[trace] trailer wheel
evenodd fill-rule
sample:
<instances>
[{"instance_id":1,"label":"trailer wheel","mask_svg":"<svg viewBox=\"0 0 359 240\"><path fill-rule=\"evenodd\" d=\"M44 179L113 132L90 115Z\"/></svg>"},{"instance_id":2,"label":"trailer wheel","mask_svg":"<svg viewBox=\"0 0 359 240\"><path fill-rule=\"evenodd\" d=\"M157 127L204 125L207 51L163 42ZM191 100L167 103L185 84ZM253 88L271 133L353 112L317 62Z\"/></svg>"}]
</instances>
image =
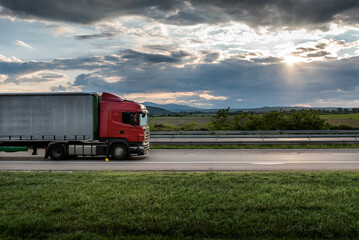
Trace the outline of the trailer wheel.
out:
<instances>
[{"instance_id":1,"label":"trailer wheel","mask_svg":"<svg viewBox=\"0 0 359 240\"><path fill-rule=\"evenodd\" d=\"M111 158L117 160L123 160L127 158L128 156L128 150L126 146L122 144L114 144L111 148L110 154L111 152Z\"/></svg>"},{"instance_id":2,"label":"trailer wheel","mask_svg":"<svg viewBox=\"0 0 359 240\"><path fill-rule=\"evenodd\" d=\"M52 146L51 147L49 151L49 155L52 160L61 160L65 159L66 155L66 150L64 146L65 145L60 144L56 144Z\"/></svg>"}]
</instances>

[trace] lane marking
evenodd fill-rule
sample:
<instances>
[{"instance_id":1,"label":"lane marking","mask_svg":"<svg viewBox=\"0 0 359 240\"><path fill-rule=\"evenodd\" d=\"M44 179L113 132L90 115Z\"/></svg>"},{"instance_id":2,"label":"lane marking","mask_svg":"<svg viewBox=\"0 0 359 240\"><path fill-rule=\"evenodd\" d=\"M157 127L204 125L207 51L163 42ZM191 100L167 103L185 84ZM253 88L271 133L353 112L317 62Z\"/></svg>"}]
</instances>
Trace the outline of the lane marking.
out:
<instances>
[{"instance_id":1,"label":"lane marking","mask_svg":"<svg viewBox=\"0 0 359 240\"><path fill-rule=\"evenodd\" d=\"M153 164L265 164L269 165L280 164L359 164L359 158L358 161L284 161L278 162L256 161L212 161L214 162L208 161L193 161L181 162L175 161L171 162L169 161L163 162L159 161L153 162L147 161L119 161L117 162L113 161L107 162L103 161L99 162L83 162L79 161L73 162L75 161L67 162L53 162L35 161L29 162L23 161L19 162L13 161L0 161L0 167L2 163L3 164L11 164L15 165L20 164L25 164L30 165L28 164L59 165L69 165L78 164L82 165L87 164L91 165L92 164L96 165L101 164L119 165L128 164L132 165Z\"/></svg>"}]
</instances>

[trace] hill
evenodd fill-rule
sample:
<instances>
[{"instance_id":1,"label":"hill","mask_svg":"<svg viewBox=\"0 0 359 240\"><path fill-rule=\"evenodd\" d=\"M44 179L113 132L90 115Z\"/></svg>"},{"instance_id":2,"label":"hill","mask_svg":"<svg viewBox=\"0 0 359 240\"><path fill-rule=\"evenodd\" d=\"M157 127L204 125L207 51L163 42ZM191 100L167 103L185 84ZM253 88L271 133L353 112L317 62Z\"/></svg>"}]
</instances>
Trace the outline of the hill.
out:
<instances>
[{"instance_id":1,"label":"hill","mask_svg":"<svg viewBox=\"0 0 359 240\"><path fill-rule=\"evenodd\" d=\"M151 102L145 102L141 104L145 105L148 109L148 107L154 107L164 109L171 112L186 112L197 111L201 111L202 109L189 106L176 104L158 104Z\"/></svg>"},{"instance_id":2,"label":"hill","mask_svg":"<svg viewBox=\"0 0 359 240\"><path fill-rule=\"evenodd\" d=\"M148 110L150 115L167 115L171 114L171 112L162 108L150 106L146 106Z\"/></svg>"}]
</instances>

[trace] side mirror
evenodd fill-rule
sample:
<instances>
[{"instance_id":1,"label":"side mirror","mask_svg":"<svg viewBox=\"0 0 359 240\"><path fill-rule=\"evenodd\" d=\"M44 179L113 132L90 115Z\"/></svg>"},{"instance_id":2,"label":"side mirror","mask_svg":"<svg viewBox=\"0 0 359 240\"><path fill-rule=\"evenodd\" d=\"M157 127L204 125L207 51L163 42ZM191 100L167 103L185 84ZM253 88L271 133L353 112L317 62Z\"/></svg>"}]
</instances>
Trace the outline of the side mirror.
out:
<instances>
[{"instance_id":1,"label":"side mirror","mask_svg":"<svg viewBox=\"0 0 359 240\"><path fill-rule=\"evenodd\" d=\"M136 114L130 114L130 124L134 126L136 126Z\"/></svg>"}]
</instances>

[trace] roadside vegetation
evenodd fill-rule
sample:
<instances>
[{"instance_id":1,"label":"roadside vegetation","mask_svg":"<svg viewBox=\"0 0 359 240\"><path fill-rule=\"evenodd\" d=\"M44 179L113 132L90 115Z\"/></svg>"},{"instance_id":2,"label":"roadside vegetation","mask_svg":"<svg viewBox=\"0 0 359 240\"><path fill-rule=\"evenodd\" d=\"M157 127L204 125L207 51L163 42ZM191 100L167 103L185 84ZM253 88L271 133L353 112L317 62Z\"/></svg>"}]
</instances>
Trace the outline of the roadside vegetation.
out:
<instances>
[{"instance_id":1,"label":"roadside vegetation","mask_svg":"<svg viewBox=\"0 0 359 240\"><path fill-rule=\"evenodd\" d=\"M150 126L152 131L195 131L208 130L212 131L223 130L346 130L359 129L359 113L337 114L329 114L330 112L326 113L326 115L320 115L318 111L312 110L273 111L265 113L242 112L238 113L231 113L229 108L220 110L214 115L188 115L153 117L150 118Z\"/></svg>"},{"instance_id":2,"label":"roadside vegetation","mask_svg":"<svg viewBox=\"0 0 359 240\"><path fill-rule=\"evenodd\" d=\"M359 235L359 172L321 171L315 172L195 172L188 173L180 172L6 172L0 172L0 239L221 239L354 239Z\"/></svg>"}]
</instances>

